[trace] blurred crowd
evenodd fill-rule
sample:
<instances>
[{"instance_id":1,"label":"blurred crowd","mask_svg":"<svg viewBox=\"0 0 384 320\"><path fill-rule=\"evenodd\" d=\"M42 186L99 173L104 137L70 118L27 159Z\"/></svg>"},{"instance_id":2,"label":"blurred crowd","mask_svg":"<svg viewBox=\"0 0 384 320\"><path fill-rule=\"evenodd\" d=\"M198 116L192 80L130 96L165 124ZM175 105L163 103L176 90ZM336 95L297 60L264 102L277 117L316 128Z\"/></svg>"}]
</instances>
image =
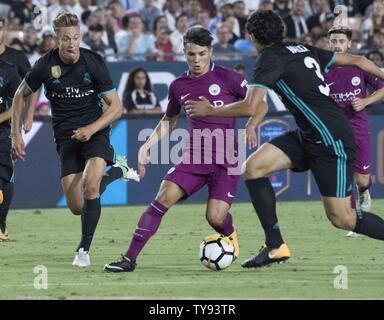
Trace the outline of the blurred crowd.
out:
<instances>
[{"instance_id":1,"label":"blurred crowd","mask_svg":"<svg viewBox=\"0 0 384 320\"><path fill-rule=\"evenodd\" d=\"M163 61L184 60L182 38L189 26L201 25L210 30L214 36L214 55L217 60L239 60L245 55L255 55L256 53L245 29L246 17L256 9L270 9L279 12L285 23L287 38L297 40L323 48L327 48L327 31L332 25L334 17L333 10L340 3L348 8L349 25L353 32L353 46L351 51L355 53L367 54L374 50L375 59L383 60L384 46L384 0L205 0L0 0L0 13L8 18L7 44L25 52L32 63L56 45L51 22L60 11L65 10L77 14L81 20L81 29L83 33L83 46L98 52L108 61L137 60L150 60ZM35 23L41 20L41 24Z\"/></svg>"}]
</instances>

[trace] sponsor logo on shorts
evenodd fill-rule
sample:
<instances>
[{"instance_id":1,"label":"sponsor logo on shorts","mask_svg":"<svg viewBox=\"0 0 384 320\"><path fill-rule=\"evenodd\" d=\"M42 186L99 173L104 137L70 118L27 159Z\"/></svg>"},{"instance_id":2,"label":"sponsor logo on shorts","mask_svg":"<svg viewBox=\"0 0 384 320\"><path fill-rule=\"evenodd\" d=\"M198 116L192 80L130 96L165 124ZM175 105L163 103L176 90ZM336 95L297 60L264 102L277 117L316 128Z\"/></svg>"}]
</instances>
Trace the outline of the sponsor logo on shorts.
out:
<instances>
[{"instance_id":1,"label":"sponsor logo on shorts","mask_svg":"<svg viewBox=\"0 0 384 320\"><path fill-rule=\"evenodd\" d=\"M363 168L365 170L369 168L371 166L369 165L364 165Z\"/></svg>"},{"instance_id":2,"label":"sponsor logo on shorts","mask_svg":"<svg viewBox=\"0 0 384 320\"><path fill-rule=\"evenodd\" d=\"M235 196L233 195L232 195L229 191L227 194L228 197L233 198Z\"/></svg>"}]
</instances>

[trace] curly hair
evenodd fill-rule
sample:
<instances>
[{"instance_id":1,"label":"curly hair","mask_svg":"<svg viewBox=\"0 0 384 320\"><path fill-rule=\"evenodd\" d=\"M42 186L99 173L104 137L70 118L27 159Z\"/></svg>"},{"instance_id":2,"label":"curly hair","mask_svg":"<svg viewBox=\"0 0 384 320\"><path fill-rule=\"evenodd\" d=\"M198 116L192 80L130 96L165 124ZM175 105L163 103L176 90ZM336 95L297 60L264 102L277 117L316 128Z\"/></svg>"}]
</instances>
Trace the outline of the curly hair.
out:
<instances>
[{"instance_id":1,"label":"curly hair","mask_svg":"<svg viewBox=\"0 0 384 320\"><path fill-rule=\"evenodd\" d=\"M266 46L272 44L281 42L284 38L284 25L282 20L278 14L270 10L261 10L255 12L250 15L247 21L246 26L247 31L255 37L259 43Z\"/></svg>"}]
</instances>

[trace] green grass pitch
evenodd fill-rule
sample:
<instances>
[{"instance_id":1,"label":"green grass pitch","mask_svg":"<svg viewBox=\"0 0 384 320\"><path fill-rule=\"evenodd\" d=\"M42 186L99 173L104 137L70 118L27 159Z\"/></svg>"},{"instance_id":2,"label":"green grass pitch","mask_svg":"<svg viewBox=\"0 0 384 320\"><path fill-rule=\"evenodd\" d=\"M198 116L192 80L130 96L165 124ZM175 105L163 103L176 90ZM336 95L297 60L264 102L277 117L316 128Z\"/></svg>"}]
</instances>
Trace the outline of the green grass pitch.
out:
<instances>
[{"instance_id":1,"label":"green grass pitch","mask_svg":"<svg viewBox=\"0 0 384 320\"><path fill-rule=\"evenodd\" d=\"M240 262L256 253L264 240L263 232L251 205L247 203L234 204L232 211L239 236L241 251L239 259L226 270L218 272L207 270L198 260L199 245L204 236L214 233L204 218L205 206L181 204L174 207L165 216L158 232L148 243L138 260L138 266L134 273L113 274L102 271L104 264L116 260L126 249L137 221L145 207L104 207L91 250L92 267L81 269L70 266L80 237L80 217L71 215L67 209L11 211L8 220L11 241L0 243L1 260L0 285L0 299L201 299L384 299L384 243L364 236L352 239L346 238L346 232L334 228L327 219L319 202L278 202L279 223L285 239L292 252L292 257L287 263L260 269L246 270L240 267ZM34 268L39 265L45 266L48 271L48 289L35 289L34 284ZM338 274L334 273L335 266L346 266L348 289L336 289L333 284ZM372 211L384 215L384 200L373 200Z\"/></svg>"}]
</instances>

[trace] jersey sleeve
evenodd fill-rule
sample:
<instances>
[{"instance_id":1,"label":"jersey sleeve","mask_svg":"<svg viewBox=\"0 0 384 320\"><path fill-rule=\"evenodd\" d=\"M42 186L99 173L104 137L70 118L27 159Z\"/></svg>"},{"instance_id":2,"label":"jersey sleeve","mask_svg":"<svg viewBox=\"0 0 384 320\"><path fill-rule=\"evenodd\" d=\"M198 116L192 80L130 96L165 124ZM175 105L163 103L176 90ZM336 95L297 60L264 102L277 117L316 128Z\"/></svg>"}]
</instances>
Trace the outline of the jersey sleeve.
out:
<instances>
[{"instance_id":1,"label":"jersey sleeve","mask_svg":"<svg viewBox=\"0 0 384 320\"><path fill-rule=\"evenodd\" d=\"M248 86L248 82L247 81L241 74L234 72L233 71L233 76L231 75L233 80L232 91L233 89L233 94L236 98L240 99L244 99L245 98Z\"/></svg>"},{"instance_id":2,"label":"jersey sleeve","mask_svg":"<svg viewBox=\"0 0 384 320\"><path fill-rule=\"evenodd\" d=\"M306 45L306 47L310 48L312 53L318 58L322 71L327 73L332 65L334 61L336 58L337 53L335 52L330 51L321 49Z\"/></svg>"},{"instance_id":3,"label":"jersey sleeve","mask_svg":"<svg viewBox=\"0 0 384 320\"><path fill-rule=\"evenodd\" d=\"M114 86L107 67L104 61L100 56L99 59L96 59L96 64L94 67L95 71L93 75L95 82L96 92L101 95L106 94L108 93L116 90Z\"/></svg>"},{"instance_id":4,"label":"jersey sleeve","mask_svg":"<svg viewBox=\"0 0 384 320\"><path fill-rule=\"evenodd\" d=\"M174 83L171 83L170 87L169 88L168 99L168 103L166 112L166 116L170 118L171 118L179 114L181 110L181 105L179 101L176 96L175 88L174 87Z\"/></svg>"},{"instance_id":5,"label":"jersey sleeve","mask_svg":"<svg viewBox=\"0 0 384 320\"><path fill-rule=\"evenodd\" d=\"M42 60L42 58L37 61L36 62L32 68L27 74L24 79L24 82L31 92L35 92L36 91L40 88L43 83L45 71L43 58Z\"/></svg>"},{"instance_id":6,"label":"jersey sleeve","mask_svg":"<svg viewBox=\"0 0 384 320\"><path fill-rule=\"evenodd\" d=\"M251 87L260 87L265 89L269 89L273 88L275 84L282 76L284 72L284 66L279 58L274 54L272 52L264 51L259 56L256 61L255 65L254 70L252 81L248 86Z\"/></svg>"},{"instance_id":7,"label":"jersey sleeve","mask_svg":"<svg viewBox=\"0 0 384 320\"><path fill-rule=\"evenodd\" d=\"M382 80L371 74L366 72L364 72L364 76L365 82L375 90L378 90L384 87L384 83Z\"/></svg>"},{"instance_id":8,"label":"jersey sleeve","mask_svg":"<svg viewBox=\"0 0 384 320\"><path fill-rule=\"evenodd\" d=\"M18 87L20 85L21 79L18 72L16 67L11 67L10 70L8 78L9 79L8 84L8 90L9 98L13 98Z\"/></svg>"}]
</instances>

